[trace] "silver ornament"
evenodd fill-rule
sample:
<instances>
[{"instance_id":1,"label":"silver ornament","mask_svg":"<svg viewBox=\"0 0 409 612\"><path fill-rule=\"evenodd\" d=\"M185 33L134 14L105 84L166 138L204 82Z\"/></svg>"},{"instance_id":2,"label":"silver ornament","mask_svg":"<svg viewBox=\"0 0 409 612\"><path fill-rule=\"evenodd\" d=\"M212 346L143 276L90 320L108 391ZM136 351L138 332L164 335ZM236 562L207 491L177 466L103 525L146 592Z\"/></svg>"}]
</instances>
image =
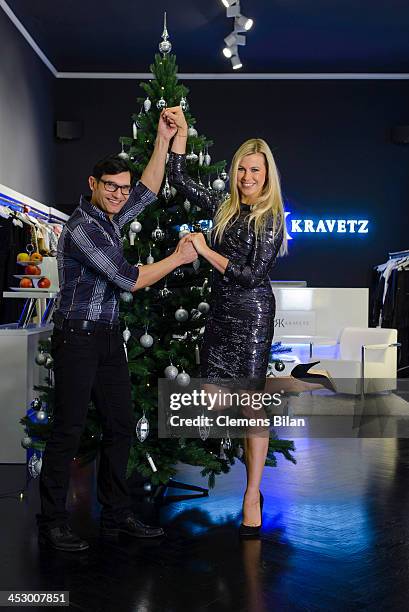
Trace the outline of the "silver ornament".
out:
<instances>
[{"instance_id":1,"label":"silver ornament","mask_svg":"<svg viewBox=\"0 0 409 612\"><path fill-rule=\"evenodd\" d=\"M184 97L182 97L180 101L180 106L184 112L187 110L188 106L187 99Z\"/></svg>"},{"instance_id":2,"label":"silver ornament","mask_svg":"<svg viewBox=\"0 0 409 612\"><path fill-rule=\"evenodd\" d=\"M138 421L136 427L136 433L137 437L140 442L144 442L148 436L149 432L149 422L147 418L146 419L145 414L143 414L143 415Z\"/></svg>"},{"instance_id":3,"label":"silver ornament","mask_svg":"<svg viewBox=\"0 0 409 612\"><path fill-rule=\"evenodd\" d=\"M143 106L146 113L148 113L151 107L151 102L148 96L147 97L144 101Z\"/></svg>"},{"instance_id":4,"label":"silver ornament","mask_svg":"<svg viewBox=\"0 0 409 612\"><path fill-rule=\"evenodd\" d=\"M168 379L173 380L178 376L179 372L177 368L172 364L168 366L167 366L164 371L165 377Z\"/></svg>"},{"instance_id":5,"label":"silver ornament","mask_svg":"<svg viewBox=\"0 0 409 612\"><path fill-rule=\"evenodd\" d=\"M171 42L168 40L169 36L167 29L166 20L166 11L164 14L164 26L162 36L162 40L159 44L159 51L164 55L165 55L171 52L172 46Z\"/></svg>"},{"instance_id":6,"label":"silver ornament","mask_svg":"<svg viewBox=\"0 0 409 612\"><path fill-rule=\"evenodd\" d=\"M30 406L33 410L37 411L41 409L42 405L42 401L40 398L36 398L31 401ZM45 354L45 357L47 357L47 354Z\"/></svg>"},{"instance_id":7,"label":"silver ornament","mask_svg":"<svg viewBox=\"0 0 409 612\"><path fill-rule=\"evenodd\" d=\"M219 178L218 178L214 180L212 184L213 189L220 192L224 191L225 187L225 184L223 180Z\"/></svg>"},{"instance_id":8,"label":"silver ornament","mask_svg":"<svg viewBox=\"0 0 409 612\"><path fill-rule=\"evenodd\" d=\"M192 265L194 270L197 271L198 271L200 266L200 262L199 258L197 258L193 261Z\"/></svg>"},{"instance_id":9,"label":"silver ornament","mask_svg":"<svg viewBox=\"0 0 409 612\"><path fill-rule=\"evenodd\" d=\"M157 472L157 468L150 454L147 452L145 456L146 456L147 461L148 461L151 468L153 472Z\"/></svg>"},{"instance_id":10,"label":"silver ornament","mask_svg":"<svg viewBox=\"0 0 409 612\"><path fill-rule=\"evenodd\" d=\"M181 386L188 386L190 382L190 376L183 370L182 372L178 374L176 378L176 382Z\"/></svg>"},{"instance_id":11,"label":"silver ornament","mask_svg":"<svg viewBox=\"0 0 409 612\"><path fill-rule=\"evenodd\" d=\"M42 422L46 421L47 417L47 413L43 410L39 410L36 415L38 421Z\"/></svg>"},{"instance_id":12,"label":"silver ornament","mask_svg":"<svg viewBox=\"0 0 409 612\"><path fill-rule=\"evenodd\" d=\"M190 313L191 315L191 320L196 320L201 317L201 314L199 310L195 308L192 308Z\"/></svg>"},{"instance_id":13,"label":"silver ornament","mask_svg":"<svg viewBox=\"0 0 409 612\"><path fill-rule=\"evenodd\" d=\"M130 230L135 233L139 233L141 231L142 227L141 223L139 221L135 220L131 222L130 226Z\"/></svg>"},{"instance_id":14,"label":"silver ornament","mask_svg":"<svg viewBox=\"0 0 409 612\"><path fill-rule=\"evenodd\" d=\"M176 197L177 191L172 185L171 188L171 194L174 199L175 195Z\"/></svg>"},{"instance_id":15,"label":"silver ornament","mask_svg":"<svg viewBox=\"0 0 409 612\"><path fill-rule=\"evenodd\" d=\"M151 287L150 289L150 286L146 286L144 289L146 293L147 292L150 291Z\"/></svg>"},{"instance_id":16,"label":"silver ornament","mask_svg":"<svg viewBox=\"0 0 409 612\"><path fill-rule=\"evenodd\" d=\"M143 262L141 261L140 256L136 265L136 267L141 267L143 266Z\"/></svg>"},{"instance_id":17,"label":"silver ornament","mask_svg":"<svg viewBox=\"0 0 409 612\"><path fill-rule=\"evenodd\" d=\"M159 223L158 222L158 226L152 233L152 238L157 241L161 241L164 239L165 235L163 230L159 227Z\"/></svg>"},{"instance_id":18,"label":"silver ornament","mask_svg":"<svg viewBox=\"0 0 409 612\"><path fill-rule=\"evenodd\" d=\"M199 429L199 435L202 441L204 441L209 437L210 433L210 425L206 422L205 418L206 418L204 413L202 413L202 415L198 429Z\"/></svg>"},{"instance_id":19,"label":"silver ornament","mask_svg":"<svg viewBox=\"0 0 409 612\"><path fill-rule=\"evenodd\" d=\"M183 228L185 229L180 229L179 234L178 233L179 239L180 239L189 234L190 234L190 230L187 228Z\"/></svg>"},{"instance_id":20,"label":"silver ornament","mask_svg":"<svg viewBox=\"0 0 409 612\"><path fill-rule=\"evenodd\" d=\"M32 443L32 438L29 436L27 435L23 437L21 441L21 445L26 449L30 448Z\"/></svg>"},{"instance_id":21,"label":"silver ornament","mask_svg":"<svg viewBox=\"0 0 409 612\"><path fill-rule=\"evenodd\" d=\"M210 309L210 305L206 302L204 301L200 303L199 302L198 309L201 313L206 314L208 313Z\"/></svg>"},{"instance_id":22,"label":"silver ornament","mask_svg":"<svg viewBox=\"0 0 409 612\"><path fill-rule=\"evenodd\" d=\"M184 208L186 212L189 212L191 208L191 204L188 199L186 199L183 204Z\"/></svg>"},{"instance_id":23,"label":"silver ornament","mask_svg":"<svg viewBox=\"0 0 409 612\"><path fill-rule=\"evenodd\" d=\"M200 166L202 166L204 161L204 155L202 150L200 150L199 153L198 158L198 162Z\"/></svg>"},{"instance_id":24,"label":"silver ornament","mask_svg":"<svg viewBox=\"0 0 409 612\"><path fill-rule=\"evenodd\" d=\"M211 157L208 152L207 152L204 157L204 164L205 166L209 166L211 162Z\"/></svg>"},{"instance_id":25,"label":"silver ornament","mask_svg":"<svg viewBox=\"0 0 409 612\"><path fill-rule=\"evenodd\" d=\"M47 355L47 357L46 361L45 366L47 369L51 369L53 367L54 363L54 361L51 355Z\"/></svg>"},{"instance_id":26,"label":"silver ornament","mask_svg":"<svg viewBox=\"0 0 409 612\"><path fill-rule=\"evenodd\" d=\"M127 343L131 337L131 333L128 327L126 327L122 334L124 339L125 343Z\"/></svg>"},{"instance_id":27,"label":"silver ornament","mask_svg":"<svg viewBox=\"0 0 409 612\"><path fill-rule=\"evenodd\" d=\"M166 108L167 104L163 97L163 95L158 101L156 105L159 110Z\"/></svg>"},{"instance_id":28,"label":"silver ornament","mask_svg":"<svg viewBox=\"0 0 409 612\"><path fill-rule=\"evenodd\" d=\"M188 136L194 138L196 138L198 136L198 132L197 131L194 127L195 126L189 126L188 131Z\"/></svg>"},{"instance_id":29,"label":"silver ornament","mask_svg":"<svg viewBox=\"0 0 409 612\"><path fill-rule=\"evenodd\" d=\"M150 334L146 333L140 337L140 344L145 348L150 348L153 344L154 341L152 336Z\"/></svg>"},{"instance_id":30,"label":"silver ornament","mask_svg":"<svg viewBox=\"0 0 409 612\"><path fill-rule=\"evenodd\" d=\"M30 458L30 459L28 463L28 469L29 473L32 478L37 478L39 475L41 471L42 462L41 458L36 455L36 453L34 453Z\"/></svg>"},{"instance_id":31,"label":"silver ornament","mask_svg":"<svg viewBox=\"0 0 409 612\"><path fill-rule=\"evenodd\" d=\"M143 486L144 491L149 492L153 491L152 490L152 486L150 482L145 482Z\"/></svg>"},{"instance_id":32,"label":"silver ornament","mask_svg":"<svg viewBox=\"0 0 409 612\"><path fill-rule=\"evenodd\" d=\"M154 262L154 257L150 254L147 258L146 263L149 264L153 264Z\"/></svg>"},{"instance_id":33,"label":"silver ornament","mask_svg":"<svg viewBox=\"0 0 409 612\"><path fill-rule=\"evenodd\" d=\"M173 271L173 276L179 278L179 279L183 279L184 277L184 271L179 267Z\"/></svg>"},{"instance_id":34,"label":"silver ornament","mask_svg":"<svg viewBox=\"0 0 409 612\"><path fill-rule=\"evenodd\" d=\"M172 292L168 289L166 285L161 289L160 289L158 293L161 298L165 298L169 296Z\"/></svg>"},{"instance_id":35,"label":"silver ornament","mask_svg":"<svg viewBox=\"0 0 409 612\"><path fill-rule=\"evenodd\" d=\"M210 177L209 176L208 183L208 189L211 190L212 190L212 186L210 181Z\"/></svg>"},{"instance_id":36,"label":"silver ornament","mask_svg":"<svg viewBox=\"0 0 409 612\"><path fill-rule=\"evenodd\" d=\"M137 123L134 121L132 126L133 138L135 141L137 138L137 132L138 126L137 128Z\"/></svg>"},{"instance_id":37,"label":"silver ornament","mask_svg":"<svg viewBox=\"0 0 409 612\"><path fill-rule=\"evenodd\" d=\"M42 351L36 354L35 361L39 366L45 365L47 354Z\"/></svg>"},{"instance_id":38,"label":"silver ornament","mask_svg":"<svg viewBox=\"0 0 409 612\"><path fill-rule=\"evenodd\" d=\"M166 177L164 186L162 190L162 194L167 203L168 202L169 202L172 197L172 192L169 183L167 175Z\"/></svg>"},{"instance_id":39,"label":"silver ornament","mask_svg":"<svg viewBox=\"0 0 409 612\"><path fill-rule=\"evenodd\" d=\"M134 232L130 229L128 234L130 246L134 246L135 243L136 233ZM124 236L123 241L125 241L125 237Z\"/></svg>"},{"instance_id":40,"label":"silver ornament","mask_svg":"<svg viewBox=\"0 0 409 612\"><path fill-rule=\"evenodd\" d=\"M131 292L128 292L124 291L120 293L120 299L125 303L131 303L133 300L133 296Z\"/></svg>"},{"instance_id":41,"label":"silver ornament","mask_svg":"<svg viewBox=\"0 0 409 612\"><path fill-rule=\"evenodd\" d=\"M120 159L128 160L129 158L129 154L123 150L118 154L118 157L122 158Z\"/></svg>"},{"instance_id":42,"label":"silver ornament","mask_svg":"<svg viewBox=\"0 0 409 612\"><path fill-rule=\"evenodd\" d=\"M223 170L220 174L220 178L224 181L226 181L228 177L227 173Z\"/></svg>"},{"instance_id":43,"label":"silver ornament","mask_svg":"<svg viewBox=\"0 0 409 612\"><path fill-rule=\"evenodd\" d=\"M186 155L186 159L190 161L191 162L195 162L199 159L198 158L192 147L192 149L190 153Z\"/></svg>"},{"instance_id":44,"label":"silver ornament","mask_svg":"<svg viewBox=\"0 0 409 612\"><path fill-rule=\"evenodd\" d=\"M175 315L175 319L179 322L183 322L187 321L189 316L187 310L186 310L180 306L178 310L176 310Z\"/></svg>"}]
</instances>

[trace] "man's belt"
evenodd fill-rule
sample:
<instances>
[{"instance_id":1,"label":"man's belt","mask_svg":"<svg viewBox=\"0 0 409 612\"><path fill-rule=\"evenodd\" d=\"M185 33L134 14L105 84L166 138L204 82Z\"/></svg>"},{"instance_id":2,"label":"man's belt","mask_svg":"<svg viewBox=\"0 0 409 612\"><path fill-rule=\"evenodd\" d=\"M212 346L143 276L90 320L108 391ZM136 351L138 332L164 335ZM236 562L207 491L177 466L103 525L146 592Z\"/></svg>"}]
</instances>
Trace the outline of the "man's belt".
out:
<instances>
[{"instance_id":1,"label":"man's belt","mask_svg":"<svg viewBox=\"0 0 409 612\"><path fill-rule=\"evenodd\" d=\"M76 330L89 332L100 331L119 331L119 323L112 323L101 321L96 321L81 319L66 318L57 312L53 316L54 327L59 330Z\"/></svg>"}]
</instances>

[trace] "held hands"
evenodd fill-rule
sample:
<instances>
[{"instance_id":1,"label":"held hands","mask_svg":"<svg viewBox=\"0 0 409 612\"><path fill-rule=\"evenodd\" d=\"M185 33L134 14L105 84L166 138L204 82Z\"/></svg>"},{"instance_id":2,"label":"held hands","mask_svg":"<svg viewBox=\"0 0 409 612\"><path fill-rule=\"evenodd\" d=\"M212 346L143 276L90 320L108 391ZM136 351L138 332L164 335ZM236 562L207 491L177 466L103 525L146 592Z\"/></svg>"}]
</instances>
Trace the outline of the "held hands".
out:
<instances>
[{"instance_id":1,"label":"held hands","mask_svg":"<svg viewBox=\"0 0 409 612\"><path fill-rule=\"evenodd\" d=\"M184 238L191 243L198 254L205 257L207 252L209 249L203 234L199 232L200 233L191 233L185 236Z\"/></svg>"},{"instance_id":2,"label":"held hands","mask_svg":"<svg viewBox=\"0 0 409 612\"><path fill-rule=\"evenodd\" d=\"M164 119L168 124L170 129L175 130L179 136L187 137L187 132L188 126L182 109L179 105L174 107L166 108L163 112Z\"/></svg>"},{"instance_id":3,"label":"held hands","mask_svg":"<svg viewBox=\"0 0 409 612\"><path fill-rule=\"evenodd\" d=\"M191 263L197 259L197 252L193 246L192 242L188 240L189 236L184 236L179 242L174 252L177 253L181 259L180 265L185 264Z\"/></svg>"},{"instance_id":4,"label":"held hands","mask_svg":"<svg viewBox=\"0 0 409 612\"><path fill-rule=\"evenodd\" d=\"M164 109L160 115L157 132L158 136L160 136L169 142L173 137L177 133L178 129L175 123L167 120L165 114L168 109Z\"/></svg>"}]
</instances>

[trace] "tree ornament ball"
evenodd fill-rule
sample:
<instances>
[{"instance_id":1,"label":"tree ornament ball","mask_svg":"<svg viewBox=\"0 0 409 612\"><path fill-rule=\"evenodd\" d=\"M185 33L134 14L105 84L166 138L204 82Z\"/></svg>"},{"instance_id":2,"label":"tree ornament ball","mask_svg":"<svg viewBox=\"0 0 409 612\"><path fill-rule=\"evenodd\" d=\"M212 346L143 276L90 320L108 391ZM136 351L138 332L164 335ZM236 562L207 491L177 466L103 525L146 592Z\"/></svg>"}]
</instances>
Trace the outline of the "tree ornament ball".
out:
<instances>
[{"instance_id":1,"label":"tree ornament ball","mask_svg":"<svg viewBox=\"0 0 409 612\"><path fill-rule=\"evenodd\" d=\"M140 344L145 348L150 348L153 344L154 341L152 336L150 334L144 333L140 338Z\"/></svg>"},{"instance_id":2,"label":"tree ornament ball","mask_svg":"<svg viewBox=\"0 0 409 612\"><path fill-rule=\"evenodd\" d=\"M220 178L224 181L226 181L228 177L227 173L224 171L223 170L220 174Z\"/></svg>"},{"instance_id":3,"label":"tree ornament ball","mask_svg":"<svg viewBox=\"0 0 409 612\"><path fill-rule=\"evenodd\" d=\"M187 110L188 106L187 99L184 97L182 97L180 101L180 106L184 112Z\"/></svg>"},{"instance_id":4,"label":"tree ornament ball","mask_svg":"<svg viewBox=\"0 0 409 612\"><path fill-rule=\"evenodd\" d=\"M184 371L183 371L177 375L176 380L176 381L179 385L180 386L184 387L189 385L190 381L190 376Z\"/></svg>"},{"instance_id":5,"label":"tree ornament ball","mask_svg":"<svg viewBox=\"0 0 409 612\"><path fill-rule=\"evenodd\" d=\"M168 297L171 293L171 291L166 287L162 287L164 288L160 289L158 293L159 293L160 298L164 298Z\"/></svg>"},{"instance_id":6,"label":"tree ornament ball","mask_svg":"<svg viewBox=\"0 0 409 612\"><path fill-rule=\"evenodd\" d=\"M179 373L178 368L173 365L170 365L166 367L164 371L165 377L170 380L175 380Z\"/></svg>"},{"instance_id":7,"label":"tree ornament ball","mask_svg":"<svg viewBox=\"0 0 409 612\"><path fill-rule=\"evenodd\" d=\"M172 45L170 41L168 40L164 40L159 43L159 51L164 54L169 54L172 48Z\"/></svg>"},{"instance_id":8,"label":"tree ornament ball","mask_svg":"<svg viewBox=\"0 0 409 612\"><path fill-rule=\"evenodd\" d=\"M161 228L156 228L152 233L152 238L157 241L161 241L163 240L165 235L164 232Z\"/></svg>"},{"instance_id":9,"label":"tree ornament ball","mask_svg":"<svg viewBox=\"0 0 409 612\"><path fill-rule=\"evenodd\" d=\"M40 398L36 398L34 399L33 399L30 405L31 408L36 411L40 410L42 406L42 401Z\"/></svg>"},{"instance_id":10,"label":"tree ornament ball","mask_svg":"<svg viewBox=\"0 0 409 612\"><path fill-rule=\"evenodd\" d=\"M32 438L29 436L24 436L21 441L21 445L26 449L30 448L32 443Z\"/></svg>"},{"instance_id":11,"label":"tree ornament ball","mask_svg":"<svg viewBox=\"0 0 409 612\"><path fill-rule=\"evenodd\" d=\"M133 299L133 296L131 292L127 292L125 291L120 293L120 299L125 303L132 303Z\"/></svg>"},{"instance_id":12,"label":"tree ornament ball","mask_svg":"<svg viewBox=\"0 0 409 612\"><path fill-rule=\"evenodd\" d=\"M204 302L199 303L198 308L198 309L201 313L206 314L209 312L210 306L208 303L203 301Z\"/></svg>"},{"instance_id":13,"label":"tree ornament ball","mask_svg":"<svg viewBox=\"0 0 409 612\"><path fill-rule=\"evenodd\" d=\"M225 187L225 183L224 182L221 178L218 178L213 181L212 186L215 191L219 191L220 192L224 191Z\"/></svg>"},{"instance_id":14,"label":"tree ornament ball","mask_svg":"<svg viewBox=\"0 0 409 612\"><path fill-rule=\"evenodd\" d=\"M146 263L149 265L154 263L154 257L151 255L150 254L147 258Z\"/></svg>"},{"instance_id":15,"label":"tree ornament ball","mask_svg":"<svg viewBox=\"0 0 409 612\"><path fill-rule=\"evenodd\" d=\"M141 223L140 222L135 220L130 225L130 230L135 233L139 233L141 231L142 227Z\"/></svg>"},{"instance_id":16,"label":"tree ornament ball","mask_svg":"<svg viewBox=\"0 0 409 612\"><path fill-rule=\"evenodd\" d=\"M159 110L164 110L162 109L166 108L167 104L163 97L161 97L158 101L156 105Z\"/></svg>"},{"instance_id":17,"label":"tree ornament ball","mask_svg":"<svg viewBox=\"0 0 409 612\"><path fill-rule=\"evenodd\" d=\"M274 366L276 371L280 372L284 371L285 367L285 364L281 361L276 361Z\"/></svg>"},{"instance_id":18,"label":"tree ornament ball","mask_svg":"<svg viewBox=\"0 0 409 612\"><path fill-rule=\"evenodd\" d=\"M192 308L190 314L191 314L191 318L192 320L196 320L201 317L201 313L198 309L194 308Z\"/></svg>"},{"instance_id":19,"label":"tree ornament ball","mask_svg":"<svg viewBox=\"0 0 409 612\"><path fill-rule=\"evenodd\" d=\"M126 343L130 340L131 336L131 332L130 332L129 328L127 328L123 331L122 336L123 334L123 338Z\"/></svg>"},{"instance_id":20,"label":"tree ornament ball","mask_svg":"<svg viewBox=\"0 0 409 612\"><path fill-rule=\"evenodd\" d=\"M188 320L189 314L188 316L188 311L181 307L175 311L175 319L179 322L184 322Z\"/></svg>"},{"instance_id":21,"label":"tree ornament ball","mask_svg":"<svg viewBox=\"0 0 409 612\"><path fill-rule=\"evenodd\" d=\"M147 97L144 102L143 104L145 112L148 113L151 107L151 102L149 98L150 97Z\"/></svg>"},{"instance_id":22,"label":"tree ornament ball","mask_svg":"<svg viewBox=\"0 0 409 612\"><path fill-rule=\"evenodd\" d=\"M38 421L42 422L46 421L47 417L47 413L43 410L39 410L37 413L36 418L37 416Z\"/></svg>"},{"instance_id":23,"label":"tree ornament ball","mask_svg":"<svg viewBox=\"0 0 409 612\"><path fill-rule=\"evenodd\" d=\"M189 137L196 138L198 135L198 133L194 126L189 126L188 131L188 135Z\"/></svg>"},{"instance_id":24,"label":"tree ornament ball","mask_svg":"<svg viewBox=\"0 0 409 612\"><path fill-rule=\"evenodd\" d=\"M37 365L41 366L45 365L47 357L47 354L42 351L38 352L35 358L35 361Z\"/></svg>"}]
</instances>

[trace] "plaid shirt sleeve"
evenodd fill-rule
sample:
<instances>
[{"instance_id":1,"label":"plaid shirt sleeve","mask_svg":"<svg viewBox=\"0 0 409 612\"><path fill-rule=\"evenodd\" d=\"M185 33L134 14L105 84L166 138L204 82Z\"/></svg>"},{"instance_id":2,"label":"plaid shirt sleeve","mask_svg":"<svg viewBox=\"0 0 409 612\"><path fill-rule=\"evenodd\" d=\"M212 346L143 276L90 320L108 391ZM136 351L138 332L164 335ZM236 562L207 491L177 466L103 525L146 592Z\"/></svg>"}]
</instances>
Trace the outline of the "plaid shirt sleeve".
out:
<instances>
[{"instance_id":1,"label":"plaid shirt sleeve","mask_svg":"<svg viewBox=\"0 0 409 612\"><path fill-rule=\"evenodd\" d=\"M127 222L132 220L144 210L146 206L157 200L157 195L150 190L139 181L134 187L127 201L120 212L115 217L115 219L118 223L121 230Z\"/></svg>"},{"instance_id":2,"label":"plaid shirt sleeve","mask_svg":"<svg viewBox=\"0 0 409 612\"><path fill-rule=\"evenodd\" d=\"M97 225L92 223L79 223L71 230L71 245L70 254L71 256L95 271L122 289L129 291L133 289L139 274L138 268L128 263L124 257L120 246L114 245Z\"/></svg>"}]
</instances>

